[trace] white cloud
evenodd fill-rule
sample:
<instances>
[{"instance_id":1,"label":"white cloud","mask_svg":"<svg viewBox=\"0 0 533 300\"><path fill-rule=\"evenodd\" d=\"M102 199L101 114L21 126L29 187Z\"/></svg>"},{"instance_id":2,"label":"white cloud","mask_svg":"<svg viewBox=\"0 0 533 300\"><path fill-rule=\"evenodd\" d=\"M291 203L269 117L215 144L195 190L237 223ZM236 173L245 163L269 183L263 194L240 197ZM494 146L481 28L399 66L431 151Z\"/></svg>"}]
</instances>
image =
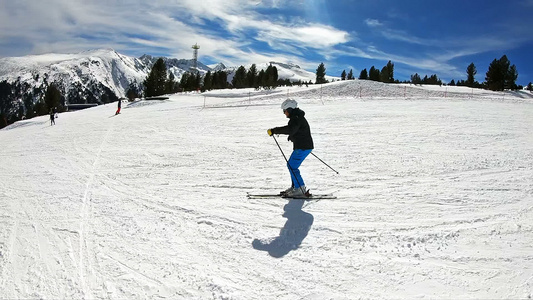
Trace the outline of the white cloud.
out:
<instances>
[{"instance_id":1,"label":"white cloud","mask_svg":"<svg viewBox=\"0 0 533 300\"><path fill-rule=\"evenodd\" d=\"M366 19L365 22L368 25L366 26L373 27L379 27L384 25L378 20L374 19Z\"/></svg>"},{"instance_id":2,"label":"white cloud","mask_svg":"<svg viewBox=\"0 0 533 300\"><path fill-rule=\"evenodd\" d=\"M304 56L312 53L313 58L329 60L333 64L338 57L345 56L384 61L390 60L419 69L449 70L453 68L449 62L455 58L495 50L509 49L509 45L524 43L531 36L515 29L508 29L498 34L474 37L451 36L440 38L424 38L390 25L390 20L381 20L369 18L364 21L370 32L380 34L381 40L364 41L364 36L317 22L308 22L296 15L287 16L280 13L288 8L306 11L308 2L303 0L122 0L48 0L44 1L26 0L1 0L3 6L0 12L0 44L10 44L6 47L0 45L0 51L10 51L9 55L21 55L51 52L75 52L94 48L109 47L130 55L150 54L184 58L192 57L191 45L198 43L201 47L199 56L230 65L277 60L284 62L293 62L305 67L316 68L315 62L306 62ZM315 8L325 6L325 0L313 0ZM412 45L421 50L402 53L400 48L409 49ZM533 0L520 0L526 5L531 5ZM260 51L257 45L269 45ZM267 10L276 14L267 15L262 13Z\"/></svg>"},{"instance_id":3,"label":"white cloud","mask_svg":"<svg viewBox=\"0 0 533 300\"><path fill-rule=\"evenodd\" d=\"M326 26L315 24L310 24L303 26L299 26L289 27L277 25L264 29L257 28L259 31L258 38L263 41L275 43L289 43L295 46L318 49L323 48L327 48L347 42L349 39L348 33Z\"/></svg>"},{"instance_id":4,"label":"white cloud","mask_svg":"<svg viewBox=\"0 0 533 300\"><path fill-rule=\"evenodd\" d=\"M392 40L404 42L412 44L425 45L434 44L438 41L436 40L422 39L407 33L403 31L386 29L380 32L386 38L390 40Z\"/></svg>"},{"instance_id":5,"label":"white cloud","mask_svg":"<svg viewBox=\"0 0 533 300\"><path fill-rule=\"evenodd\" d=\"M438 56L427 55L425 56L420 54L416 57L405 56L387 52L380 50L374 46L368 46L363 49L354 47L343 47L330 53L331 55L338 56L344 56L364 58L384 62L390 60L395 64L402 64L411 67L419 72L431 70L441 70L439 74L446 76L451 74L456 76L457 72L455 67L448 63L450 57L444 55ZM375 67L379 69L384 66L385 62L383 65L376 64ZM365 68L368 68L372 65L370 65Z\"/></svg>"},{"instance_id":6,"label":"white cloud","mask_svg":"<svg viewBox=\"0 0 533 300\"><path fill-rule=\"evenodd\" d=\"M0 41L4 41L16 39L27 42L32 47L19 55L49 52L73 52L85 50L89 48L112 47L121 52L140 52L150 54L150 50L182 58L191 57L191 45L198 43L201 47L201 55L223 59L225 63L254 57L268 61L267 56L273 56L282 59L298 60L298 56L302 54L301 49L317 49L330 48L348 41L350 37L348 33L326 25L297 22L288 22L280 18L265 16L257 12L259 8L295 5L294 1L223 0L154 0L150 1L132 0L116 0L112 1L96 0L89 1L77 0L49 0L45 1L20 0L7 2L0 14ZM275 50L289 53L285 56L272 54L268 49L262 54L255 52L250 45L253 41L265 42Z\"/></svg>"}]
</instances>

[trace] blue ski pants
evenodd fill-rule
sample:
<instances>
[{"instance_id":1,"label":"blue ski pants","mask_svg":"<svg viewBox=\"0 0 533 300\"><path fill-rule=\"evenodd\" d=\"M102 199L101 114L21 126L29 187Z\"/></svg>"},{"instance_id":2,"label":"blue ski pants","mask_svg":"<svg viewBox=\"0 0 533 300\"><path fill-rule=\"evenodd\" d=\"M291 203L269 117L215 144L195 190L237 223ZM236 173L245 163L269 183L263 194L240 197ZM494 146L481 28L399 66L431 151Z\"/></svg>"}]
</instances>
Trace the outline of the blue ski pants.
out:
<instances>
[{"instance_id":1,"label":"blue ski pants","mask_svg":"<svg viewBox=\"0 0 533 300\"><path fill-rule=\"evenodd\" d=\"M288 161L287 165L291 176L292 184L295 188L299 188L301 186L306 186L300 174L299 168L302 163L309 154L311 153L312 149L303 150L301 149L294 149Z\"/></svg>"}]
</instances>

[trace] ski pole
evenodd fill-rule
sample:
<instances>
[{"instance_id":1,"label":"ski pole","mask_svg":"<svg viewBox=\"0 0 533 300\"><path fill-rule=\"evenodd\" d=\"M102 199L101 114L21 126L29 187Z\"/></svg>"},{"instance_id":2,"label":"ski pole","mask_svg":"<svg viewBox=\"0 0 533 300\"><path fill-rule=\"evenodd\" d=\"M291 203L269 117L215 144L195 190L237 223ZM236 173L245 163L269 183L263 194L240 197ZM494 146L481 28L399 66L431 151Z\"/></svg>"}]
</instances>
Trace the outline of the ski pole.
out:
<instances>
[{"instance_id":1,"label":"ski pole","mask_svg":"<svg viewBox=\"0 0 533 300\"><path fill-rule=\"evenodd\" d=\"M340 173L334 169L326 163L321 159L318 157L312 152L310 153L315 157L321 162L331 169L332 170L338 174Z\"/></svg>"},{"instance_id":2,"label":"ski pole","mask_svg":"<svg viewBox=\"0 0 533 300\"><path fill-rule=\"evenodd\" d=\"M290 171L292 175L296 180L301 189L303 194L305 195L305 192L301 186L301 184L297 178L294 172L294 171L290 165L282 149L274 135L271 136L274 138L274 139L285 160Z\"/></svg>"}]
</instances>

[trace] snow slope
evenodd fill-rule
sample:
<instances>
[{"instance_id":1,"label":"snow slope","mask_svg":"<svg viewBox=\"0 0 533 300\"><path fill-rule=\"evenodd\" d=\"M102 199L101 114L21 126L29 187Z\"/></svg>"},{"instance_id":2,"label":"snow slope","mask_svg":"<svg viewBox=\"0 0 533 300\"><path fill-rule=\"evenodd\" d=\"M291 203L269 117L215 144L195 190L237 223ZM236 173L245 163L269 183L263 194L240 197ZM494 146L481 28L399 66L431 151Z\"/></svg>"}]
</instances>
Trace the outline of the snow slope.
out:
<instances>
[{"instance_id":1,"label":"snow slope","mask_svg":"<svg viewBox=\"0 0 533 300\"><path fill-rule=\"evenodd\" d=\"M307 88L279 89L268 95L245 90L216 94L171 95L168 101L140 101L123 105L122 114L115 116L116 104L61 114L53 127L45 117L18 122L1 130L0 199L0 299L128 299L151 298L186 299L420 299L528 299L533 297L533 103L527 96L498 93L489 95L458 91L453 97L420 87L414 96L397 95L399 86L354 81ZM267 128L283 125L287 122L278 105L289 95L298 100L311 126L316 147L314 153L340 172L338 176L311 155L300 168L308 187L317 192L334 192L338 199L315 201L275 199L246 199L246 192L272 192L288 187L289 178L283 158ZM288 156L292 146L282 135L276 138ZM361 88L370 92L359 99Z\"/></svg>"}]
</instances>

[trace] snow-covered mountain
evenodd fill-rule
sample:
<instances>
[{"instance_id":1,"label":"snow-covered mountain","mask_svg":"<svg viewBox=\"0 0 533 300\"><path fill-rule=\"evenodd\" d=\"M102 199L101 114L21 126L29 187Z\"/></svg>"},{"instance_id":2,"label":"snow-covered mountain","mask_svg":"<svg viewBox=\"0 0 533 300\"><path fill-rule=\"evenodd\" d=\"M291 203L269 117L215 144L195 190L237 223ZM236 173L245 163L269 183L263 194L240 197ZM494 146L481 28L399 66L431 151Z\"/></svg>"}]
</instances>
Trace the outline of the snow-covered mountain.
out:
<instances>
[{"instance_id":1,"label":"snow-covered mountain","mask_svg":"<svg viewBox=\"0 0 533 300\"><path fill-rule=\"evenodd\" d=\"M123 96L130 83L142 83L150 69L142 60L123 55L111 49L99 49L73 54L49 54L4 58L0 58L0 81L6 80L10 83L19 85L23 87L21 92L27 92L39 88L43 93L49 85L53 83L58 87L69 103L102 102L101 98L105 95L111 99Z\"/></svg>"},{"instance_id":2,"label":"snow-covered mountain","mask_svg":"<svg viewBox=\"0 0 533 300\"><path fill-rule=\"evenodd\" d=\"M265 70L271 65L277 68L278 74L278 79L287 79L293 82L299 82L297 81L306 82L315 82L316 74L312 72L303 69L299 66L294 64L288 63L283 63L271 61L272 62L257 63L255 64L258 72L262 70ZM228 80L231 81L236 71L240 66L226 67L222 64L220 64L215 67L221 69L221 65L226 68L224 70L228 72ZM339 80L339 77L330 76L326 76L326 80L332 81ZM247 71L252 65L252 64L243 65Z\"/></svg>"},{"instance_id":3,"label":"snow-covered mountain","mask_svg":"<svg viewBox=\"0 0 533 300\"><path fill-rule=\"evenodd\" d=\"M75 54L48 54L19 57L0 58L0 80L21 85L22 94L38 89L43 93L51 82L57 85L68 103L102 103L101 97L107 96L111 100L124 96L130 84L140 87L158 57L144 55L139 58L130 57L119 53L111 49L99 49ZM279 79L301 80L305 81L314 80L315 75L311 72L302 69L296 65L270 62L257 64L257 70L266 69L270 63L278 68ZM191 70L193 63L193 59L179 59L163 57L169 71L174 74L175 79L179 81L184 73ZM210 67L198 61L197 68L200 73L204 74L208 71L227 71L229 80L234 77L232 73L238 67L227 67L221 63ZM35 95L36 100L43 95Z\"/></svg>"},{"instance_id":4,"label":"snow-covered mountain","mask_svg":"<svg viewBox=\"0 0 533 300\"><path fill-rule=\"evenodd\" d=\"M161 57L167 66L167 70L173 74L178 81L179 81L184 73L190 71L194 68L194 63L192 59L180 59ZM155 63L159 57L154 57L150 55L142 55L139 59L150 69ZM203 75L208 71L212 69L199 61L197 63L197 70Z\"/></svg>"},{"instance_id":5,"label":"snow-covered mountain","mask_svg":"<svg viewBox=\"0 0 533 300\"><path fill-rule=\"evenodd\" d=\"M209 67L210 67L212 71L222 71L227 69L227 68L223 63L219 63L217 64L209 65Z\"/></svg>"}]
</instances>

